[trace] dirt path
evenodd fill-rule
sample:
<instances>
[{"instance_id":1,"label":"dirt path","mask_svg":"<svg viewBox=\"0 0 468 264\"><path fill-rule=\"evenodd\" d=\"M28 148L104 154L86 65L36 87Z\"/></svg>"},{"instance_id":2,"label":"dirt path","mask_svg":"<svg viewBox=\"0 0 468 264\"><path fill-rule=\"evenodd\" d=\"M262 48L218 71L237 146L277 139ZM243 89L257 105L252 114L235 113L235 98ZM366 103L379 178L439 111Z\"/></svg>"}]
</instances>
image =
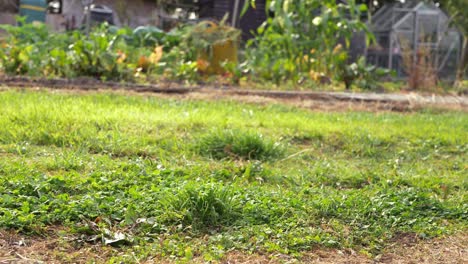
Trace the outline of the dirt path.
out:
<instances>
[{"instance_id":1,"label":"dirt path","mask_svg":"<svg viewBox=\"0 0 468 264\"><path fill-rule=\"evenodd\" d=\"M237 251L228 252L220 262L225 263L316 263L324 264L329 263L403 263L412 264L420 263L461 264L468 263L468 234L464 233L438 239L420 241L412 236L405 236L388 246L381 255L370 257L350 249L339 250L335 249L319 249L305 253L298 259L294 259L288 256L279 254L266 255L256 254L248 254ZM30 238L6 232L0 231L0 264L23 263L88 263L93 262L102 263L114 256L124 254L121 250L104 246L85 244L78 245L66 237L59 238L54 235L44 238ZM141 263L172 263L170 261L156 257L150 258ZM193 263L204 263L203 258L194 258Z\"/></svg>"},{"instance_id":2,"label":"dirt path","mask_svg":"<svg viewBox=\"0 0 468 264\"><path fill-rule=\"evenodd\" d=\"M175 97L188 99L233 100L260 104L281 103L307 108L328 111L347 111L351 110L366 111L411 111L423 108L431 108L468 111L468 97L453 95L423 95L415 93L382 94L372 93L330 92L279 91L253 90L234 88L227 88L219 89L212 87L193 86L189 87L175 83L163 83L156 85L125 84L109 82L101 82L90 79L62 80L63 79L49 80L40 79L36 80L23 77L2 77L0 81L0 89L8 89L12 87L27 89L40 88L45 88L57 90L78 91L116 91L126 93L134 93L167 97Z\"/></svg>"},{"instance_id":3,"label":"dirt path","mask_svg":"<svg viewBox=\"0 0 468 264\"><path fill-rule=\"evenodd\" d=\"M160 97L177 97L183 99L218 100L231 100L235 101L259 104L285 104L308 109L323 111L370 111L374 112L379 111L394 111L401 112L414 111L427 108L450 110L468 111L468 98L456 96L423 96L416 94L369 94L347 93L325 92L288 92L266 91L223 90L203 89L185 94L159 94Z\"/></svg>"}]
</instances>

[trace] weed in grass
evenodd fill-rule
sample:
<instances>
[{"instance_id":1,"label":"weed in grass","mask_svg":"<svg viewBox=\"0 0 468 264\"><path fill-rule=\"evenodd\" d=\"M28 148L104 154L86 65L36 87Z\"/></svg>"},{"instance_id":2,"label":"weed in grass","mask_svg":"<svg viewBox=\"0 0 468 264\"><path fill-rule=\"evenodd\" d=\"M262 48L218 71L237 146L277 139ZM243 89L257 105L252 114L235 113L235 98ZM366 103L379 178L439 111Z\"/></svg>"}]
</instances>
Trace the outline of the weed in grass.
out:
<instances>
[{"instance_id":1,"label":"weed in grass","mask_svg":"<svg viewBox=\"0 0 468 264\"><path fill-rule=\"evenodd\" d=\"M196 144L196 150L202 155L216 159L222 159L227 158L249 160L269 160L283 156L284 151L279 143L266 138L260 134L253 132L249 132L238 130L216 130L200 138Z\"/></svg>"},{"instance_id":2,"label":"weed in grass","mask_svg":"<svg viewBox=\"0 0 468 264\"><path fill-rule=\"evenodd\" d=\"M232 224L241 214L241 209L238 197L235 192L228 187L218 184L197 185L196 183L190 183L176 190L176 194L168 196L161 200L162 206L167 213L168 221L173 222L180 223L185 226L189 226L194 230L204 230L208 228L214 228Z\"/></svg>"}]
</instances>

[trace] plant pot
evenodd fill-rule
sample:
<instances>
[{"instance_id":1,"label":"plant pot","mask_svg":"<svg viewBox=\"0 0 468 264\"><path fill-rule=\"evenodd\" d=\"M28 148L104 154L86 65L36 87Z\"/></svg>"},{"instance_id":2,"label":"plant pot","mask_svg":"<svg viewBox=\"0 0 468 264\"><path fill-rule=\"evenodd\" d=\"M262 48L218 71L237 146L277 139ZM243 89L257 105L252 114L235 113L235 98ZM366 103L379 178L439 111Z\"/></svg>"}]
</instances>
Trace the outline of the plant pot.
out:
<instances>
[{"instance_id":1,"label":"plant pot","mask_svg":"<svg viewBox=\"0 0 468 264\"><path fill-rule=\"evenodd\" d=\"M237 64L238 62L238 40L240 35L240 31L232 27L225 25L223 20L219 25L211 21L203 21L197 25L193 32L192 38L198 50L197 51L198 55L197 57L198 61L197 66L199 72L210 75L216 74L220 75L226 73L226 69L222 66L225 62Z\"/></svg>"},{"instance_id":2,"label":"plant pot","mask_svg":"<svg viewBox=\"0 0 468 264\"><path fill-rule=\"evenodd\" d=\"M226 69L223 67L223 63L228 62L238 64L237 44L233 41L226 41L226 42L215 44L212 47L211 51L199 51L198 60L205 63L198 63L198 70L203 73L208 74L216 74L220 75L225 73Z\"/></svg>"}]
</instances>

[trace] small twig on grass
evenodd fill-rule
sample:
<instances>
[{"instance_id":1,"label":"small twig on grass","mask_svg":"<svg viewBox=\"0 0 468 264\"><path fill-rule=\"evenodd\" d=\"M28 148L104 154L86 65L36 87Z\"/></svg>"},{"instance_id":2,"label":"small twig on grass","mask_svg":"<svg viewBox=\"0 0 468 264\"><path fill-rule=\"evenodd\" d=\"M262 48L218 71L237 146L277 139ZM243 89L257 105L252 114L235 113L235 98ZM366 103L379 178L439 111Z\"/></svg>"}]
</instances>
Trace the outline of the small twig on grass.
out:
<instances>
[{"instance_id":1,"label":"small twig on grass","mask_svg":"<svg viewBox=\"0 0 468 264\"><path fill-rule=\"evenodd\" d=\"M16 255L23 260L24 260L34 263L44 263L43 261L32 259L25 257L20 254L16 252L15 253Z\"/></svg>"},{"instance_id":2,"label":"small twig on grass","mask_svg":"<svg viewBox=\"0 0 468 264\"><path fill-rule=\"evenodd\" d=\"M315 150L312 148L308 148L310 149L306 149L293 154L279 161L284 161L292 158L299 155L304 153L307 152Z\"/></svg>"}]
</instances>

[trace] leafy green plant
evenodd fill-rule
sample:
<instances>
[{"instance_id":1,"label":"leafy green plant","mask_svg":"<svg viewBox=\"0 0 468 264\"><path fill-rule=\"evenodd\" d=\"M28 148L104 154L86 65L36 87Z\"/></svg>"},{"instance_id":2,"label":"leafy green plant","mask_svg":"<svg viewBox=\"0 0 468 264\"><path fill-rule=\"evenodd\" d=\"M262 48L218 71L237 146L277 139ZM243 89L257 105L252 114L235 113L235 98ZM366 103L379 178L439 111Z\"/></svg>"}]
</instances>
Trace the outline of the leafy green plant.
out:
<instances>
[{"instance_id":1,"label":"leafy green plant","mask_svg":"<svg viewBox=\"0 0 468 264\"><path fill-rule=\"evenodd\" d=\"M0 28L7 32L8 36L4 43L0 47L0 66L7 74L19 74L17 75L27 74L36 76L41 74L42 67L44 63L43 59L46 57L48 47L44 44L48 39L49 32L46 26L41 24L36 25L30 24L26 24L21 27L17 27L9 25L1 25ZM24 21L24 18L20 18L19 22ZM50 44L56 43L52 40L51 40Z\"/></svg>"},{"instance_id":2,"label":"leafy green plant","mask_svg":"<svg viewBox=\"0 0 468 264\"><path fill-rule=\"evenodd\" d=\"M338 80L344 82L346 90L349 90L353 84L364 90L375 90L380 88L378 81L383 77L387 76L392 73L390 70L377 67L378 66L368 65L364 57L360 57L357 61L349 65L341 65L339 71L337 72Z\"/></svg>"},{"instance_id":3,"label":"leafy green plant","mask_svg":"<svg viewBox=\"0 0 468 264\"><path fill-rule=\"evenodd\" d=\"M64 33L54 33L49 31L45 25L35 25L23 23L20 27L8 26L2 26L8 33L7 40L0 47L0 67L5 73L13 75L24 75L46 77L62 77L71 78L85 76L105 80L139 81L142 75L163 74L163 69L174 67L175 74L166 77L179 79L183 78L194 79L194 75L191 69L190 56L189 52L184 56L179 56L171 61L171 53L174 47L181 45L183 30L176 30L166 33L152 27L143 27L132 30L125 28L120 29L104 24L94 28L88 36L79 31ZM167 54L167 58L161 58Z\"/></svg>"},{"instance_id":4,"label":"leafy green plant","mask_svg":"<svg viewBox=\"0 0 468 264\"><path fill-rule=\"evenodd\" d=\"M164 46L166 52L172 48L179 45L185 33L183 29L177 28L167 33L156 27L150 26L141 26L132 30L129 28L124 28L110 27L110 32L114 34L123 34L127 44L133 47L147 47L151 48L157 46Z\"/></svg>"},{"instance_id":5,"label":"leafy green plant","mask_svg":"<svg viewBox=\"0 0 468 264\"><path fill-rule=\"evenodd\" d=\"M258 34L256 38L248 43L247 61L254 76L259 76L264 79L273 81L278 84L287 80L298 81L312 71L326 75L333 78L339 66L345 62L337 56L335 48L342 42L347 48L354 33L365 32L368 38L373 38L365 23L361 21L361 14L367 11L366 5L358 5L353 1L348 1L347 5L339 4L334 0L321 1L315 0L298 1L281 0L277 1L267 1L268 11L275 13L258 30Z\"/></svg>"},{"instance_id":6,"label":"leafy green plant","mask_svg":"<svg viewBox=\"0 0 468 264\"><path fill-rule=\"evenodd\" d=\"M248 74L247 63L245 62L240 64L238 63L226 61L221 64L221 66L226 70L228 74L224 77L228 77L230 82L236 85L239 85L241 80L244 79L245 75Z\"/></svg>"}]
</instances>

